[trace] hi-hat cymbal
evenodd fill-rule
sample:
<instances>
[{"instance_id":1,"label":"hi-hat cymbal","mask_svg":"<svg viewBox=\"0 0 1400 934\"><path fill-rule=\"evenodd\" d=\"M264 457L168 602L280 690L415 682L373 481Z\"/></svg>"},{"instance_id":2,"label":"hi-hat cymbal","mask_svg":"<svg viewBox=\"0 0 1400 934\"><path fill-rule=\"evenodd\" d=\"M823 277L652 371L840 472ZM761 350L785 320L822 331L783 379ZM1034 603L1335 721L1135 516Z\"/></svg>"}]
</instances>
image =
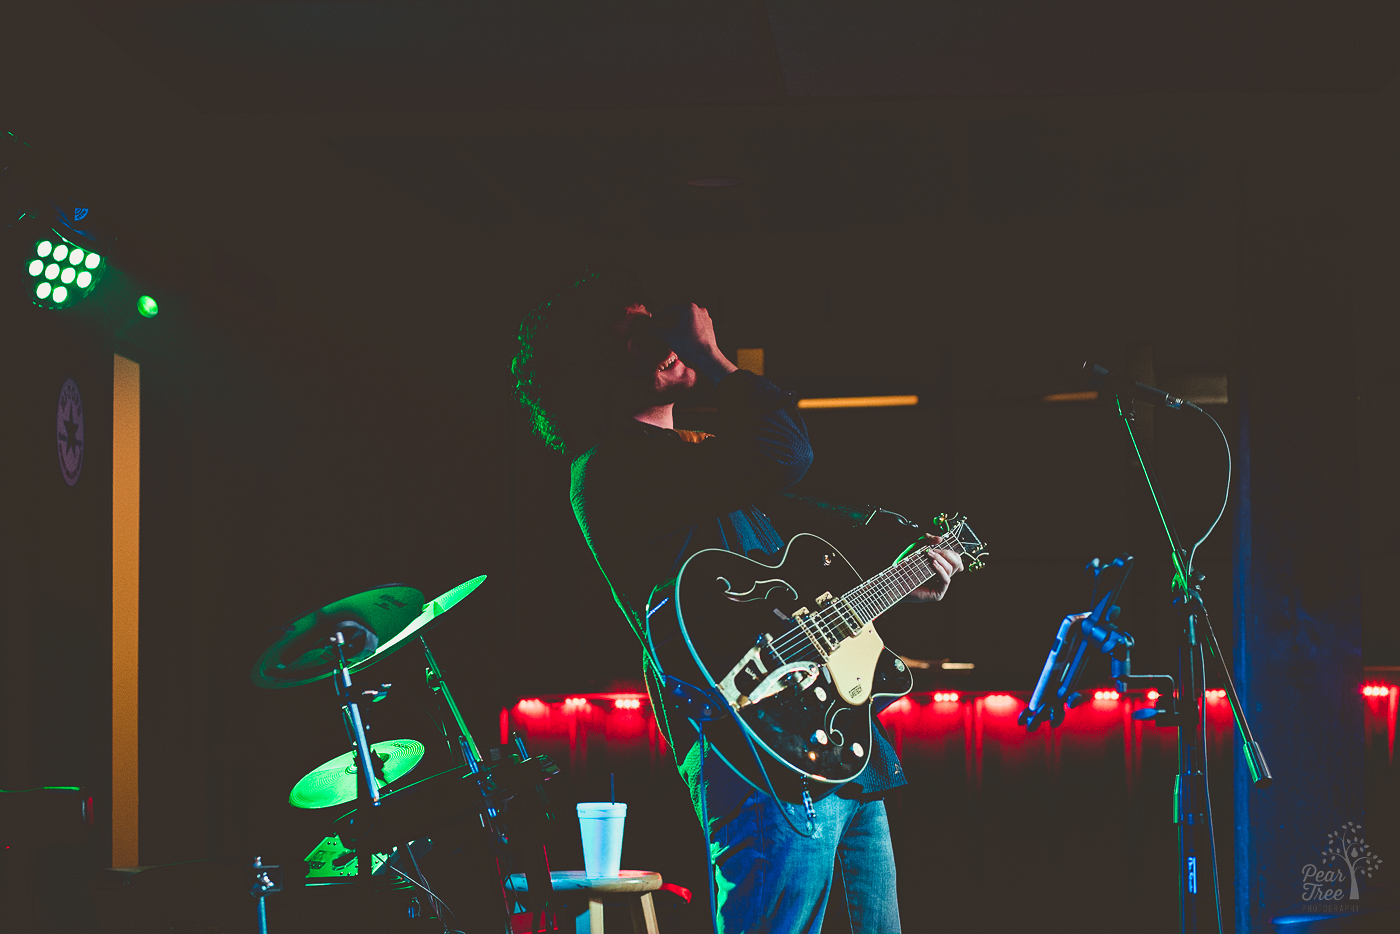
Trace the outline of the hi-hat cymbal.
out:
<instances>
[{"instance_id":1,"label":"hi-hat cymbal","mask_svg":"<svg viewBox=\"0 0 1400 934\"><path fill-rule=\"evenodd\" d=\"M313 611L282 626L277 641L261 655L251 673L252 681L261 687L278 688L307 684L330 676L336 668L338 655L329 638L338 628L346 634L345 658L352 666L375 655L378 649L412 624L424 612L422 592L410 586L387 585L348 597Z\"/></svg>"},{"instance_id":2,"label":"hi-hat cymbal","mask_svg":"<svg viewBox=\"0 0 1400 934\"><path fill-rule=\"evenodd\" d=\"M397 634L381 642L378 648L372 655L354 663L351 667L352 673L360 671L381 660L411 640L422 636L437 623L438 618L478 588L486 579L486 575L481 575L451 589L425 605L421 614Z\"/></svg>"},{"instance_id":3,"label":"hi-hat cymbal","mask_svg":"<svg viewBox=\"0 0 1400 934\"><path fill-rule=\"evenodd\" d=\"M353 750L322 764L298 781L290 793L289 800L294 807L311 809L328 807L352 801L357 797L358 766ZM382 765L382 783L389 784L409 773L424 756L424 746L415 740L401 739L371 744L371 753Z\"/></svg>"}]
</instances>

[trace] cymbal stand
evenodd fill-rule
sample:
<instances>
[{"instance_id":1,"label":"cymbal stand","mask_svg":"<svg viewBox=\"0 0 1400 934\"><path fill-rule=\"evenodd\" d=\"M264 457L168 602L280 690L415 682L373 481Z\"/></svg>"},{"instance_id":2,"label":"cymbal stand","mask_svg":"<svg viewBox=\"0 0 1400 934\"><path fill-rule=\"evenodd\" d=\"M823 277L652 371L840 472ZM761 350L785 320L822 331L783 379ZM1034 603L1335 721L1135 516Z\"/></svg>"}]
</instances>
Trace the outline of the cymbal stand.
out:
<instances>
[{"instance_id":1,"label":"cymbal stand","mask_svg":"<svg viewBox=\"0 0 1400 934\"><path fill-rule=\"evenodd\" d=\"M424 637L419 637L427 666L426 677L429 688L444 699L458 730L457 745L464 763L475 773L480 772L482 759L479 751L450 690L439 666Z\"/></svg>"},{"instance_id":2,"label":"cymbal stand","mask_svg":"<svg viewBox=\"0 0 1400 934\"><path fill-rule=\"evenodd\" d=\"M342 701L342 713L348 736L354 748L358 765L358 800L355 822L355 836L360 839L365 828L361 821L371 822L371 809L379 806L380 790L373 765L373 757L367 738L359 699L354 693L350 670L344 657L345 638L343 633L336 632L329 638L336 648L338 661L334 681L337 697ZM372 884L373 856L356 845L357 881L367 887Z\"/></svg>"},{"instance_id":3,"label":"cymbal stand","mask_svg":"<svg viewBox=\"0 0 1400 934\"><path fill-rule=\"evenodd\" d=\"M486 787L481 784L481 778L485 777L483 759L439 665L425 638L419 638L427 668L425 674L428 687L445 702L457 731L454 745L464 763L477 778L478 788L481 792L485 813L482 823L499 872L499 861L509 843L498 825L499 813L491 796L486 793ZM444 723L443 732L447 735L448 727Z\"/></svg>"},{"instance_id":4,"label":"cymbal stand","mask_svg":"<svg viewBox=\"0 0 1400 934\"><path fill-rule=\"evenodd\" d=\"M535 785L539 814L535 814L535 808L520 807L511 811L515 816L511 838L502 832L497 822L500 815L490 796L483 791L486 813L485 827L496 852L498 877L503 881L511 871L502 871L500 862L503 857L509 863L514 855L522 861L528 881L527 887L530 894L532 929L555 930L557 920L547 852L546 839L553 817L543 785ZM427 666L426 676L429 687L444 699L458 730L458 747L464 762L475 775L483 775L483 760L437 662L424 637L419 637ZM523 739L516 733L513 743L522 762L530 758Z\"/></svg>"},{"instance_id":5,"label":"cymbal stand","mask_svg":"<svg viewBox=\"0 0 1400 934\"><path fill-rule=\"evenodd\" d=\"M265 899L268 894L283 891L283 878L281 866L264 864L260 857L255 857L253 864L247 868L251 876L250 894L256 899L256 915L259 934L268 934Z\"/></svg>"}]
</instances>

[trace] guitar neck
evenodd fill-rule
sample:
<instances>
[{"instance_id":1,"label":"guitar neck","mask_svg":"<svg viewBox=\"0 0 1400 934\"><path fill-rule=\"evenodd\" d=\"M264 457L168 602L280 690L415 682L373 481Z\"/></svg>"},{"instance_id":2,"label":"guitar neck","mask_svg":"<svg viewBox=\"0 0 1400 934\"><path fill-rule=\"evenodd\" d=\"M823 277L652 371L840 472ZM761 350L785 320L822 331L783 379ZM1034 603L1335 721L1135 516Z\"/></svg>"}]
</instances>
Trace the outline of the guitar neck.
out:
<instances>
[{"instance_id":1,"label":"guitar neck","mask_svg":"<svg viewBox=\"0 0 1400 934\"><path fill-rule=\"evenodd\" d=\"M903 559L865 581L841 597L835 608L834 619L825 622L838 630L847 630L842 635L854 634L864 624L872 621L935 576L934 565L929 553L934 546L927 545L920 547ZM958 554L965 553L954 535L948 541L936 546Z\"/></svg>"}]
</instances>

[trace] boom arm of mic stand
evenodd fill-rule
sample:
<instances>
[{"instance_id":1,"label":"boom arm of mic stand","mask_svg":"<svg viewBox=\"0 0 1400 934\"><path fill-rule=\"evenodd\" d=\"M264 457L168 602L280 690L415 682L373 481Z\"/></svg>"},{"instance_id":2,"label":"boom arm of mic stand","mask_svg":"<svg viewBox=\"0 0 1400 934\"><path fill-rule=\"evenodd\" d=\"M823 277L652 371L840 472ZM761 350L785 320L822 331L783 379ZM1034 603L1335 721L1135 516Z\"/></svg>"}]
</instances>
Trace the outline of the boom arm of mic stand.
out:
<instances>
[{"instance_id":1,"label":"boom arm of mic stand","mask_svg":"<svg viewBox=\"0 0 1400 934\"><path fill-rule=\"evenodd\" d=\"M1124 410L1122 396L1114 398L1118 413L1123 422L1138 461L1158 515L1167 538L1174 569L1173 588L1177 594L1185 593L1190 588L1186 572L1181 560L1182 550L1178 545L1171 525L1166 516L1165 510L1157 493L1155 479L1138 443L1132 427L1132 412Z\"/></svg>"},{"instance_id":2,"label":"boom arm of mic stand","mask_svg":"<svg viewBox=\"0 0 1400 934\"><path fill-rule=\"evenodd\" d=\"M1272 784L1273 778L1260 746L1254 738L1247 716L1238 696L1229 667L1225 661L1207 611L1198 591L1192 590L1190 599L1200 608L1201 617L1208 640L1206 644L1215 659L1222 674L1227 697L1237 729L1240 735L1246 763L1250 771L1253 785L1258 788L1267 788Z\"/></svg>"}]
</instances>

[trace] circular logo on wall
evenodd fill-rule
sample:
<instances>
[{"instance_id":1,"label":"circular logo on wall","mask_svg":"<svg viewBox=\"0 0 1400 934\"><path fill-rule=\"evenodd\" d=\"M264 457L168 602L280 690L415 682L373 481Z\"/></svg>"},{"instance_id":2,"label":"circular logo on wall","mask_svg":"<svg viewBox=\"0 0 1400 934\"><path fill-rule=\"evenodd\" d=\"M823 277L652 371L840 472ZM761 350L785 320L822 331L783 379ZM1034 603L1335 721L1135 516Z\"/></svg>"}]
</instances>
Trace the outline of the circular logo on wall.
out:
<instances>
[{"instance_id":1,"label":"circular logo on wall","mask_svg":"<svg viewBox=\"0 0 1400 934\"><path fill-rule=\"evenodd\" d=\"M84 420L82 399L75 381L70 378L65 381L60 391L57 410L57 446L59 463L63 477L68 486L73 487L78 481L82 470L84 447Z\"/></svg>"}]
</instances>

